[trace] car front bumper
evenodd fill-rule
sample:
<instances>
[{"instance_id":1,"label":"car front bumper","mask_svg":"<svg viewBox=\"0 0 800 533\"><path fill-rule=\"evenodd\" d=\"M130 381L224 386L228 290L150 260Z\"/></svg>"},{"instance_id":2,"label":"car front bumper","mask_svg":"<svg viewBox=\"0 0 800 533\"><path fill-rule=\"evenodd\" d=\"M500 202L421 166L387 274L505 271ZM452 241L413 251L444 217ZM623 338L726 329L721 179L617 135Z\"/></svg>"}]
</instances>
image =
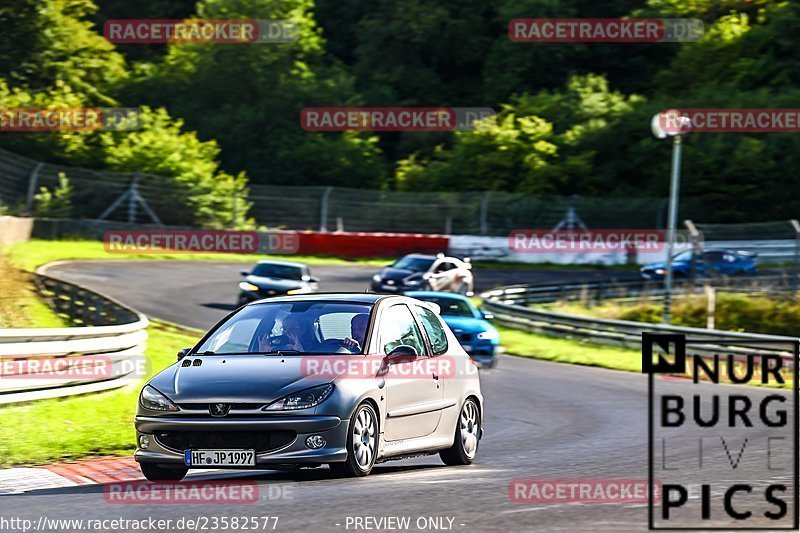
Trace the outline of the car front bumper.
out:
<instances>
[{"instance_id":1,"label":"car front bumper","mask_svg":"<svg viewBox=\"0 0 800 533\"><path fill-rule=\"evenodd\" d=\"M228 431L294 431L297 435L290 444L275 450L256 453L256 465L315 464L345 461L347 456L346 446L349 421L331 416L248 418L233 418L225 419L215 418L159 417L137 416L135 422L137 437L137 448L134 456L136 461L169 465L185 465L183 450L170 449L162 445L157 438L158 432L195 431L221 433ZM311 449L306 446L306 438L312 435L322 435L327 442L321 449ZM150 441L146 450L138 446L142 435L147 435ZM206 468L199 465L195 468Z\"/></svg>"}]
</instances>

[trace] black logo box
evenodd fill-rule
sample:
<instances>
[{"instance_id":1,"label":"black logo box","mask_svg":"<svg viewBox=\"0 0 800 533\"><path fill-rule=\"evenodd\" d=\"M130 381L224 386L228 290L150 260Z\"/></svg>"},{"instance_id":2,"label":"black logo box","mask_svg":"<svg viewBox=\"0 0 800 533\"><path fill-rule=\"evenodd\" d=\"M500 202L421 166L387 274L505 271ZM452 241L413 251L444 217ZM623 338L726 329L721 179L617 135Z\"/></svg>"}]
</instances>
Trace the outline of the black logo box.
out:
<instances>
[{"instance_id":1,"label":"black logo box","mask_svg":"<svg viewBox=\"0 0 800 533\"><path fill-rule=\"evenodd\" d=\"M780 527L689 527L656 527L654 513L654 419L654 382L656 374L685 374L687 361L687 347L698 345L730 344L730 339L687 339L684 334L667 334L642 332L642 372L648 374L648 530L680 531L797 531L800 526L800 463L798 459L798 445L800 393L799 382L797 375L800 364L800 340L770 340L754 339L750 341L744 339L736 344L743 346L750 344L783 344L791 347L793 368L793 480L794 484L792 525ZM658 360L654 362L653 357L656 345L662 352L672 356L671 359L659 356ZM746 357L759 357L753 354Z\"/></svg>"}]
</instances>

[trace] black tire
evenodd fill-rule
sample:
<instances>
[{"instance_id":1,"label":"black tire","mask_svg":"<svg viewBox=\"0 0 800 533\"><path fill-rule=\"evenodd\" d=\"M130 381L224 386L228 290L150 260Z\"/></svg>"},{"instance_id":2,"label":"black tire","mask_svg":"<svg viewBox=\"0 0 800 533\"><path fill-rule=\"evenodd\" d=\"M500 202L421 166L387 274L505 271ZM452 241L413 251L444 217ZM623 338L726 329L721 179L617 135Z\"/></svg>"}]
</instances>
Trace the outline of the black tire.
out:
<instances>
[{"instance_id":1,"label":"black tire","mask_svg":"<svg viewBox=\"0 0 800 533\"><path fill-rule=\"evenodd\" d=\"M480 439L481 427L480 410L476 401L469 397L464 403L459 414L459 418L456 425L453 446L446 450L440 451L440 457L445 464L450 466L465 465L472 464L477 454ZM472 435L466 442L461 430L466 430L467 434ZM474 419L475 423L469 424L470 418ZM474 438L473 442L468 441Z\"/></svg>"},{"instance_id":2,"label":"black tire","mask_svg":"<svg viewBox=\"0 0 800 533\"><path fill-rule=\"evenodd\" d=\"M363 477L369 475L374 465L379 442L379 421L374 408L368 403L363 403L358 406L351 418L348 429L347 446L348 455L346 461L328 464L330 468L337 477ZM359 459L354 436L364 434L358 431L357 423L363 428L365 420L369 420L372 425L371 455L364 460ZM362 440L360 449L364 447L369 448L370 444Z\"/></svg>"},{"instance_id":3,"label":"black tire","mask_svg":"<svg viewBox=\"0 0 800 533\"><path fill-rule=\"evenodd\" d=\"M140 463L141 470L146 479L152 482L167 481L180 481L184 478L189 469L180 467L174 468L164 468L152 463Z\"/></svg>"}]
</instances>

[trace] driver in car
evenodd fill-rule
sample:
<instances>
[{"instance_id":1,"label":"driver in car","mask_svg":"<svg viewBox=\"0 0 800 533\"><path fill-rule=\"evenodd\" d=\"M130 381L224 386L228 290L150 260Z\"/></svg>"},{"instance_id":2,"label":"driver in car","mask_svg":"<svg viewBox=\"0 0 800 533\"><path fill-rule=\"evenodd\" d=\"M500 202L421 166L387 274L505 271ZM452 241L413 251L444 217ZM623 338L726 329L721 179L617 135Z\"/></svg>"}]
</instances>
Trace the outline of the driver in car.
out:
<instances>
[{"instance_id":1,"label":"driver in car","mask_svg":"<svg viewBox=\"0 0 800 533\"><path fill-rule=\"evenodd\" d=\"M364 342L369 321L369 314L365 313L361 313L353 316L351 320L351 337L344 339L344 347L351 351L353 353L357 353L361 351Z\"/></svg>"},{"instance_id":2,"label":"driver in car","mask_svg":"<svg viewBox=\"0 0 800 533\"><path fill-rule=\"evenodd\" d=\"M282 325L282 335L270 338L267 334L258 338L258 350L263 352L268 351L281 351L314 352L319 351L320 344L314 336L312 328L312 323L300 314L288 314L283 320Z\"/></svg>"}]
</instances>

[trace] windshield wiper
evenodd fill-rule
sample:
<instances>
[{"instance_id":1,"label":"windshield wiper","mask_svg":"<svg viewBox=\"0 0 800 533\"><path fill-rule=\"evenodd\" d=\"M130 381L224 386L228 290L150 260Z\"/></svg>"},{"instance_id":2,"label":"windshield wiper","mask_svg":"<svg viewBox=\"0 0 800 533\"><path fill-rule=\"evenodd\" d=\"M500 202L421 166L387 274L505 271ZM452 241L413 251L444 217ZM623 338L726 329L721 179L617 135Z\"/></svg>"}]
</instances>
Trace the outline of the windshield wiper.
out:
<instances>
[{"instance_id":1,"label":"windshield wiper","mask_svg":"<svg viewBox=\"0 0 800 533\"><path fill-rule=\"evenodd\" d=\"M307 352L303 352L298 350L292 349L285 349L283 350L275 350L260 352L249 352L250 355L289 355L287 354L298 355L296 354L307 355L311 353Z\"/></svg>"}]
</instances>

